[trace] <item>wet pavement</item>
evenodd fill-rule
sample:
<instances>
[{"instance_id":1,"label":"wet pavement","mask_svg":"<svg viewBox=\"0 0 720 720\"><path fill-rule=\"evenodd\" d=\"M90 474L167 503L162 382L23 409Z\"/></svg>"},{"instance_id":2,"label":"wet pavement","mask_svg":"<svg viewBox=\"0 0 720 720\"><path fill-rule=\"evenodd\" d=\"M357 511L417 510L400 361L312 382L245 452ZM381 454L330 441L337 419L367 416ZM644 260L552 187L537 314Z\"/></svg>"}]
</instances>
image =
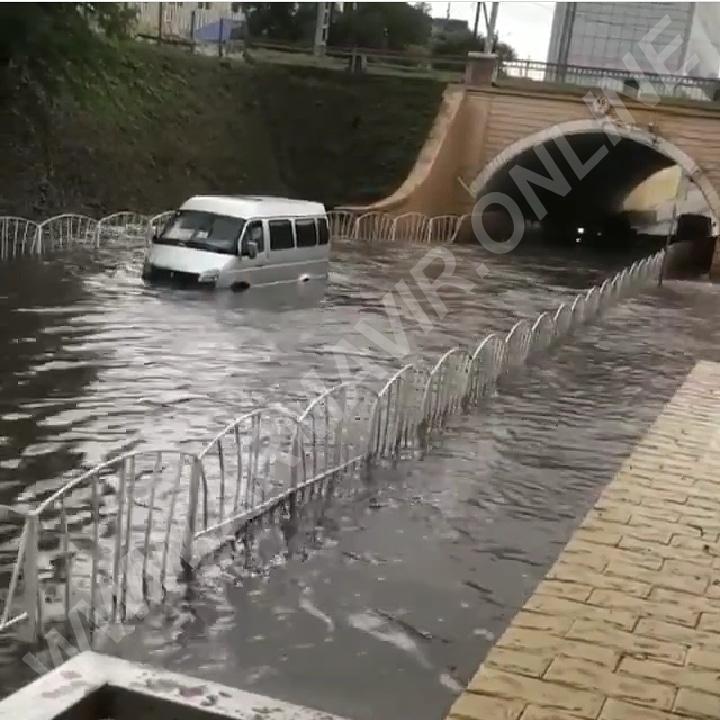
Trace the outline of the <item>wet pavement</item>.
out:
<instances>
[{"instance_id":1,"label":"wet pavement","mask_svg":"<svg viewBox=\"0 0 720 720\"><path fill-rule=\"evenodd\" d=\"M537 363L473 415L456 418L444 439L424 460L377 469L368 483L356 480L340 490L331 504L311 511L289 554L279 533L267 530L254 575L241 570L242 562L228 554L199 574L184 600L150 616L119 644L107 644L106 651L359 719L395 717L400 697L407 718L439 718L517 609L523 603L620 462L698 358L716 359L718 294L714 286L673 282L614 308L606 318ZM406 247L368 252L346 246L335 248L327 292L306 286L280 310L271 307L276 298L204 294L145 288L139 280L139 252L78 254L0 268L5 355L0 396L0 502L36 502L69 475L119 449L204 441L232 415L275 398L298 403L321 383L328 385L357 370L368 357L379 366L397 367L399 360L369 341L357 324L364 320L388 331L383 294L409 274L424 250ZM634 259L577 252L526 252L503 258L480 257L476 248L459 248L457 274L475 285L470 291L449 287L440 292L448 311L428 333L414 321L406 322L415 355L432 359L454 344L496 330L507 331L514 321L553 307L578 288L586 288ZM14 662L18 649L6 642L1 680L6 691L31 675ZM358 350L339 365L332 347L346 338ZM476 269L481 260L489 269L481 278Z\"/></svg>"}]
</instances>

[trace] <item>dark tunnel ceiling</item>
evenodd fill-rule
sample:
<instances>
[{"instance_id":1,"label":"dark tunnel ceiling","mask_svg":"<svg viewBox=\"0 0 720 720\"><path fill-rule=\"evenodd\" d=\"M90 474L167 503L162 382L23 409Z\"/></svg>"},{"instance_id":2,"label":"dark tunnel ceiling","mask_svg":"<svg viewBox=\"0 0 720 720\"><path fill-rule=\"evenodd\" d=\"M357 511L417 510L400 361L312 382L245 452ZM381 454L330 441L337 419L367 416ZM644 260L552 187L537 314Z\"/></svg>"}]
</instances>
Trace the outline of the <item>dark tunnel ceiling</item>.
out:
<instances>
[{"instance_id":1,"label":"dark tunnel ceiling","mask_svg":"<svg viewBox=\"0 0 720 720\"><path fill-rule=\"evenodd\" d=\"M607 147L607 154L580 180L565 158L560 148L553 139L542 143L570 185L570 192L563 197L531 182L531 186L547 212L547 216L554 219L559 216L566 220L573 218L585 220L609 215L621 210L623 201L634 188L657 171L674 164L671 160L652 148L623 137L614 147L605 134L599 132L565 136L568 142L580 162L588 161L601 146ZM513 198L518 204L527 218L536 218L535 213L523 196L510 173L513 167L520 166L549 178L552 174L543 164L535 149L531 148L515 157L493 175L482 192L502 192Z\"/></svg>"}]
</instances>

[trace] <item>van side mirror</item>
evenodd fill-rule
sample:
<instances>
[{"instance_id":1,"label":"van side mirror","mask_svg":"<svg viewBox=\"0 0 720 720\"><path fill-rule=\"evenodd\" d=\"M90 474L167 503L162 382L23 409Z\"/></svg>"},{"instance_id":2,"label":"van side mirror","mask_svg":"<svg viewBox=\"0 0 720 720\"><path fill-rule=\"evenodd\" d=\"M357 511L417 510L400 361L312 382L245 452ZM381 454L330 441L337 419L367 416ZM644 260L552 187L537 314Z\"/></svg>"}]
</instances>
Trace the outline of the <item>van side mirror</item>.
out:
<instances>
[{"instance_id":1,"label":"van side mirror","mask_svg":"<svg viewBox=\"0 0 720 720\"><path fill-rule=\"evenodd\" d=\"M256 259L258 251L256 243L247 239L243 239L240 244L240 255L248 257L251 259Z\"/></svg>"}]
</instances>

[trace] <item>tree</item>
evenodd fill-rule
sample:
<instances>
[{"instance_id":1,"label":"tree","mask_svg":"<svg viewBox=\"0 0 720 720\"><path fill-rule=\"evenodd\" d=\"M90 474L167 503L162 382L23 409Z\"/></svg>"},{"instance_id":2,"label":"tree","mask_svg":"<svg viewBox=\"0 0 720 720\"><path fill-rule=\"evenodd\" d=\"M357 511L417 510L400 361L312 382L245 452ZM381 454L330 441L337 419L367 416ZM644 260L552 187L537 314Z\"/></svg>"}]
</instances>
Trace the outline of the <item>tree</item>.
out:
<instances>
[{"instance_id":1,"label":"tree","mask_svg":"<svg viewBox=\"0 0 720 720\"><path fill-rule=\"evenodd\" d=\"M251 37L262 37L289 42L298 42L302 40L310 40L313 36L316 17L316 3L274 2L246 3L245 10L248 26L248 30Z\"/></svg>"},{"instance_id":2,"label":"tree","mask_svg":"<svg viewBox=\"0 0 720 720\"><path fill-rule=\"evenodd\" d=\"M88 82L88 76L101 74L106 64L112 60L111 42L124 35L136 13L123 7L118 3L0 3L0 73L5 92L12 92L25 85L40 94L58 94L61 85L79 91Z\"/></svg>"},{"instance_id":3,"label":"tree","mask_svg":"<svg viewBox=\"0 0 720 720\"><path fill-rule=\"evenodd\" d=\"M359 3L357 9L344 11L336 16L331 25L329 35L329 44L339 46L350 46L402 50L411 45L424 45L430 40L431 20L426 3L418 3L414 7L404 2L388 2L386 3Z\"/></svg>"},{"instance_id":4,"label":"tree","mask_svg":"<svg viewBox=\"0 0 720 720\"><path fill-rule=\"evenodd\" d=\"M485 38L481 36L475 37L472 32L466 31L439 35L433 42L432 55L437 56L465 56L468 51L484 51ZM492 52L496 53L500 60L510 61L516 59L516 53L514 49L505 43L499 42L496 35L493 45Z\"/></svg>"},{"instance_id":5,"label":"tree","mask_svg":"<svg viewBox=\"0 0 720 720\"><path fill-rule=\"evenodd\" d=\"M121 63L113 43L127 32L129 24L136 14L117 3L60 3L0 3L0 106L21 119L42 153L46 178L39 191L43 195L53 173L52 140L54 130L53 115L60 106L60 99L65 96L77 99L85 99L89 87L97 80L106 76L112 67Z\"/></svg>"}]
</instances>

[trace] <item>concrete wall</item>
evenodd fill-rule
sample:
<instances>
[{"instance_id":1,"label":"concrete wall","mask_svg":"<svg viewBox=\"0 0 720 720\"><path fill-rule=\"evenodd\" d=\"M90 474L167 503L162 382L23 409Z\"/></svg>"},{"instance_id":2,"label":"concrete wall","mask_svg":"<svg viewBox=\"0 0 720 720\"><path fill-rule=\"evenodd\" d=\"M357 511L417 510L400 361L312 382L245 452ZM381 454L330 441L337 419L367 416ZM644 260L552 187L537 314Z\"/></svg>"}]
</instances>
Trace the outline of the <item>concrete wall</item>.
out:
<instances>
[{"instance_id":1,"label":"concrete wall","mask_svg":"<svg viewBox=\"0 0 720 720\"><path fill-rule=\"evenodd\" d=\"M471 101L463 87L450 85L445 92L435 122L411 172L398 190L391 195L368 206L349 208L358 211L373 211L397 214L414 211L436 216L452 212L461 212L472 206L472 200L460 181L465 166L471 174L480 160L483 133L481 128L470 126L469 121L474 115L469 114L467 106Z\"/></svg>"},{"instance_id":2,"label":"concrete wall","mask_svg":"<svg viewBox=\"0 0 720 720\"><path fill-rule=\"evenodd\" d=\"M445 93L436 121L411 173L395 193L368 206L351 208L357 212L374 211L396 214L417 211L430 215L468 213L475 201L465 189L491 161L504 151L512 153L513 145L537 133L551 131L553 127L572 120L592 120L592 113L580 93L491 87L470 89L463 86L450 86ZM720 216L720 111L715 105L695 103L661 103L655 106L625 97L626 111L632 119L629 129L657 140L657 147L669 152L692 168L693 180L715 216ZM674 194L678 176L669 171L637 191L633 200L637 209L661 203ZM720 271L720 254L714 263Z\"/></svg>"},{"instance_id":3,"label":"concrete wall","mask_svg":"<svg viewBox=\"0 0 720 720\"><path fill-rule=\"evenodd\" d=\"M527 137L571 120L591 120L592 114L580 94L518 90L506 88L468 89L460 86L450 86L445 94L438 117L410 175L398 190L390 196L363 209L397 213L419 210L429 215L467 212L474 202L463 189L461 182L469 184L493 158ZM633 126L642 129L651 126L654 134L694 160L699 169L698 181L706 183L705 189L714 189L716 198L720 182L720 111L714 106L663 104L653 107L626 98L626 107L633 119ZM651 185L637 191L634 201L637 208L646 206L655 194L659 203L674 194L675 183L673 171L659 177L656 188Z\"/></svg>"}]
</instances>

